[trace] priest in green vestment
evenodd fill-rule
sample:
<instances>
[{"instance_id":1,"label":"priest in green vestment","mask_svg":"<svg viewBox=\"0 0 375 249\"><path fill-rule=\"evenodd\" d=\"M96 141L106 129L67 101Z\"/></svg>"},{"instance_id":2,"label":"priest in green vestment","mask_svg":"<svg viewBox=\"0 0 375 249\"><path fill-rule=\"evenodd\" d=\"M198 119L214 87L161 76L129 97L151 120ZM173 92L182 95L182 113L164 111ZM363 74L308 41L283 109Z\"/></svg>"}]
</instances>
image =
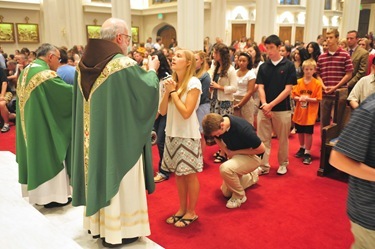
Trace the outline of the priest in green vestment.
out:
<instances>
[{"instance_id":1,"label":"priest in green vestment","mask_svg":"<svg viewBox=\"0 0 375 249\"><path fill-rule=\"evenodd\" d=\"M150 59L148 72L137 65L135 61L126 56L131 37L126 24L122 19L110 18L103 23L101 30L101 39L90 39L77 69L76 81L74 85L73 108L72 180L74 206L85 205L84 226L95 238L102 237L104 246L123 244L135 241L141 236L148 236L150 232L146 195L146 190L150 193L154 192L153 172L151 148L151 133L158 105L158 93L159 81L156 72L160 64L157 58Z\"/></svg>"},{"instance_id":2,"label":"priest in green vestment","mask_svg":"<svg viewBox=\"0 0 375 249\"><path fill-rule=\"evenodd\" d=\"M23 195L29 197L29 203L35 204L45 205L45 207L56 207L68 204L71 200L71 190L68 176L70 159L66 160L69 156L70 152L72 124L72 104L73 90L72 86L66 83L57 75L56 71L59 65L60 53L56 47L50 44L44 43L36 51L37 58L24 69L19 76L17 88L17 114L16 159L19 166L19 181L23 186Z\"/></svg>"}]
</instances>

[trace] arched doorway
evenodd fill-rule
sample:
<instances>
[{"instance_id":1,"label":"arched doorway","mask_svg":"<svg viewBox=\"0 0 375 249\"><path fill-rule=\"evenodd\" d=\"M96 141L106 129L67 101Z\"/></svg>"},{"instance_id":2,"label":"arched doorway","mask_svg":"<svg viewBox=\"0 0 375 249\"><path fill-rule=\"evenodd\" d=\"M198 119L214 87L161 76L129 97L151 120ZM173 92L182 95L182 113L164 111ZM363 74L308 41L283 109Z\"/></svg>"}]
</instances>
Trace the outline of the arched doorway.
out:
<instances>
[{"instance_id":1,"label":"arched doorway","mask_svg":"<svg viewBox=\"0 0 375 249\"><path fill-rule=\"evenodd\" d=\"M174 38L178 41L176 36L176 32L175 28L169 25L166 25L162 27L157 31L157 36L160 36L162 39L162 43L163 43L165 48L168 48L171 43L171 39Z\"/></svg>"}]
</instances>

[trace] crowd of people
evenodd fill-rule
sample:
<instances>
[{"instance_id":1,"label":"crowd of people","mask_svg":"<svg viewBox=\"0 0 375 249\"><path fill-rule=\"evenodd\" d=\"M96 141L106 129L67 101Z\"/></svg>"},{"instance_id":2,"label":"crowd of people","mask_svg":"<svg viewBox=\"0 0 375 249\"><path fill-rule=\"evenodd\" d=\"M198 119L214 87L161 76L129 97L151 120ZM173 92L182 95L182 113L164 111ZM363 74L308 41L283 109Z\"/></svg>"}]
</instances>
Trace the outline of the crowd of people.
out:
<instances>
[{"instance_id":1,"label":"crowd of people","mask_svg":"<svg viewBox=\"0 0 375 249\"><path fill-rule=\"evenodd\" d=\"M213 45L206 36L202 50L192 51L179 47L175 38L167 48L160 36L153 44L150 36L145 43L134 44L129 51L130 37L126 22L112 17L102 24L101 39L90 40L86 46L75 46L71 49L44 43L34 52L24 48L13 55L0 51L0 78L2 85L0 96L0 111L3 122L2 133L10 131L10 121L17 119L17 159L24 196L28 196L30 203L43 205L47 208L60 207L72 202L73 206L86 205L84 226L94 238L102 238L104 246L110 247L136 241L138 237L150 235L147 210L146 190L152 194L156 183L166 182L174 172L180 207L166 219L167 223L179 228L188 226L199 218L196 212L200 188L197 174L204 170L204 153L206 146L216 143L219 149L213 156L214 162L220 164L219 171L223 181L221 187L223 195L227 198L226 207L230 209L238 208L247 200L245 189L259 182L259 176L270 173L271 140L276 137L279 141L277 174L281 176L288 172L289 156L289 136L297 133L300 147L294 156L301 159L301 165L310 165L315 151L311 151L315 124L320 121L321 128L330 124L336 89L348 88L348 102L353 109L361 108L361 104L371 102L366 107L373 116L374 101L365 100L375 92L375 52L372 33L361 39L355 30L347 32L345 42L341 40L337 30L329 30L310 43L297 42L294 46L275 35L264 36L259 44L246 37L233 41L229 47L218 37ZM150 134L153 129L157 135L156 141L160 159L157 173L153 174ZM352 216L350 220L374 234L375 223L363 222L369 215ZM334 160L340 153L352 157L345 149L349 134L338 145ZM356 193L350 197L362 201L361 184L370 179L356 181ZM360 208L350 205L352 213L361 212ZM374 188L374 183L365 183L364 188ZM372 205L368 212L375 215L375 206ZM350 158L363 164L362 157ZM123 213L139 213L135 216L119 215ZM367 164L375 168L373 157ZM366 197L373 201L375 197L366 193ZM48 151L40 158L39 150ZM357 228L355 236L364 231ZM335 160L332 165L341 165ZM138 224L129 227L123 224ZM74 188L71 194L69 184Z\"/></svg>"}]
</instances>

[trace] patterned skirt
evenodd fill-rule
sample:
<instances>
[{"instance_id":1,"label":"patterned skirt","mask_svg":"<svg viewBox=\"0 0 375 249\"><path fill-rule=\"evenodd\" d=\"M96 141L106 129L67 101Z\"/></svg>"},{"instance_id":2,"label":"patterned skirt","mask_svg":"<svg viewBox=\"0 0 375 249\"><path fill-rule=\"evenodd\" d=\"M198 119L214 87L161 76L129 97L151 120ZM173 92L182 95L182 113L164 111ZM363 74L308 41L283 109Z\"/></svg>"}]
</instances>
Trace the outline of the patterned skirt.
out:
<instances>
[{"instance_id":1,"label":"patterned skirt","mask_svg":"<svg viewBox=\"0 0 375 249\"><path fill-rule=\"evenodd\" d=\"M213 99L210 102L210 112L212 113L216 113L222 115L231 115L234 113L233 102L234 101L220 101Z\"/></svg>"},{"instance_id":2,"label":"patterned skirt","mask_svg":"<svg viewBox=\"0 0 375 249\"><path fill-rule=\"evenodd\" d=\"M167 136L165 140L165 147L163 157L162 165L162 169L168 172L174 172L178 176L191 174L193 173L202 172L203 168L203 159L201 147L200 139L173 137Z\"/></svg>"}]
</instances>

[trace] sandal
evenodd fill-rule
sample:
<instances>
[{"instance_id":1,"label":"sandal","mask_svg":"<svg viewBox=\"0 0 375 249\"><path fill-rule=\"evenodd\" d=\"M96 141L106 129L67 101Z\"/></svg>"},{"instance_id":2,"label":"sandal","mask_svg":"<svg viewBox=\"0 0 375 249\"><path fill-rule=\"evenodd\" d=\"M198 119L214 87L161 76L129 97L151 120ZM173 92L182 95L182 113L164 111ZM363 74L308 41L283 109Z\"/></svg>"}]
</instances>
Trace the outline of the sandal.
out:
<instances>
[{"instance_id":1,"label":"sandal","mask_svg":"<svg viewBox=\"0 0 375 249\"><path fill-rule=\"evenodd\" d=\"M163 181L167 180L167 178L158 173L154 178L154 182L157 183L163 182Z\"/></svg>"},{"instance_id":2,"label":"sandal","mask_svg":"<svg viewBox=\"0 0 375 249\"><path fill-rule=\"evenodd\" d=\"M223 156L219 155L219 157L218 155L214 161L216 163L222 163L226 161L227 161L227 157L225 156Z\"/></svg>"},{"instance_id":3,"label":"sandal","mask_svg":"<svg viewBox=\"0 0 375 249\"><path fill-rule=\"evenodd\" d=\"M181 226L177 225L177 222L174 225L174 226L179 228L183 228L188 226L196 220L198 219L198 216L194 216L196 217L189 219L185 218L181 218L181 219L177 221L183 223L182 224Z\"/></svg>"},{"instance_id":4,"label":"sandal","mask_svg":"<svg viewBox=\"0 0 375 249\"><path fill-rule=\"evenodd\" d=\"M213 154L213 157L216 158L219 156L220 156L220 154L221 150L219 150Z\"/></svg>"},{"instance_id":5,"label":"sandal","mask_svg":"<svg viewBox=\"0 0 375 249\"><path fill-rule=\"evenodd\" d=\"M179 216L177 215L174 215L170 216L170 217L166 219L166 223L170 224L174 224L180 220L181 218L182 220L183 215Z\"/></svg>"}]
</instances>

